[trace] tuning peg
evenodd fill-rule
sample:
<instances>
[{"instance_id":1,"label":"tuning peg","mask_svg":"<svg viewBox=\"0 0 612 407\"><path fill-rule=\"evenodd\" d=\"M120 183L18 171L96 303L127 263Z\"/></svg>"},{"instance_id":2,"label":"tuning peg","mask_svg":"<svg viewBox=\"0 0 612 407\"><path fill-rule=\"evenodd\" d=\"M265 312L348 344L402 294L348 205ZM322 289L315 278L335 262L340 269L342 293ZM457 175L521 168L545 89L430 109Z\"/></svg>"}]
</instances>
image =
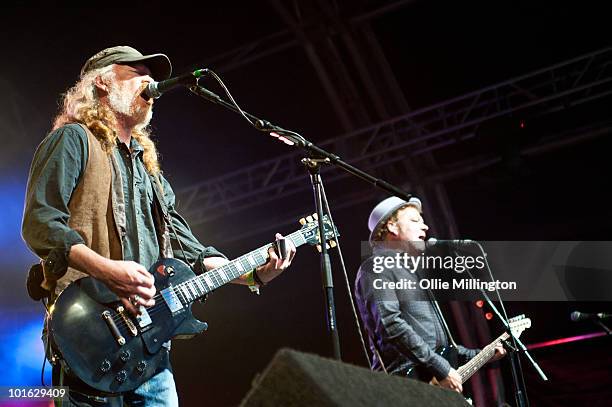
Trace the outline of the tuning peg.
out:
<instances>
[{"instance_id":1,"label":"tuning peg","mask_svg":"<svg viewBox=\"0 0 612 407\"><path fill-rule=\"evenodd\" d=\"M307 216L306 219L309 223L312 222L313 222L313 217L311 216Z\"/></svg>"},{"instance_id":2,"label":"tuning peg","mask_svg":"<svg viewBox=\"0 0 612 407\"><path fill-rule=\"evenodd\" d=\"M315 213L312 215L315 220L318 220L318 215L319 214Z\"/></svg>"},{"instance_id":3,"label":"tuning peg","mask_svg":"<svg viewBox=\"0 0 612 407\"><path fill-rule=\"evenodd\" d=\"M332 248L334 248L338 245L337 244L335 240L331 240L330 239L329 244Z\"/></svg>"},{"instance_id":4,"label":"tuning peg","mask_svg":"<svg viewBox=\"0 0 612 407\"><path fill-rule=\"evenodd\" d=\"M521 320L525 318L525 314L521 314L514 317L510 318L509 317L509 322L515 322Z\"/></svg>"},{"instance_id":5,"label":"tuning peg","mask_svg":"<svg viewBox=\"0 0 612 407\"><path fill-rule=\"evenodd\" d=\"M321 252L322 250L322 248L320 244L317 244L316 247L318 252Z\"/></svg>"},{"instance_id":6,"label":"tuning peg","mask_svg":"<svg viewBox=\"0 0 612 407\"><path fill-rule=\"evenodd\" d=\"M300 217L299 222L301 225L305 225L306 224L306 220L305 218L301 218Z\"/></svg>"}]
</instances>

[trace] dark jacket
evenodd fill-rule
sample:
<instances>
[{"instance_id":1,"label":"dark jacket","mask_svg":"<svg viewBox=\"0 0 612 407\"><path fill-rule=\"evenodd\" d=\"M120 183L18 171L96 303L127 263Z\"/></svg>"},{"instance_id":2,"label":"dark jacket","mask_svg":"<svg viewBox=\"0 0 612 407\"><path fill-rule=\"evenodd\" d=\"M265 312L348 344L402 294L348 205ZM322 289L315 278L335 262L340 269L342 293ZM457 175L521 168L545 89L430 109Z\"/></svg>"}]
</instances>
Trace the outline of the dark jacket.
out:
<instances>
[{"instance_id":1,"label":"dark jacket","mask_svg":"<svg viewBox=\"0 0 612 407\"><path fill-rule=\"evenodd\" d=\"M416 365L421 365L439 380L444 379L451 369L449 362L434 351L437 347L449 345L449 339L429 292L418 289L419 271L412 272L408 269L386 266L382 272L374 272L374 262L376 257L394 256L398 252L375 248L373 255L362 264L358 272L355 285L356 298L361 317L369 337L370 346L374 354L374 369L383 369L373 349L377 349L388 372L404 376L408 369ZM382 284L403 282L407 287L411 280L414 288L385 289ZM472 358L478 351L459 346L458 351L463 358Z\"/></svg>"}]
</instances>

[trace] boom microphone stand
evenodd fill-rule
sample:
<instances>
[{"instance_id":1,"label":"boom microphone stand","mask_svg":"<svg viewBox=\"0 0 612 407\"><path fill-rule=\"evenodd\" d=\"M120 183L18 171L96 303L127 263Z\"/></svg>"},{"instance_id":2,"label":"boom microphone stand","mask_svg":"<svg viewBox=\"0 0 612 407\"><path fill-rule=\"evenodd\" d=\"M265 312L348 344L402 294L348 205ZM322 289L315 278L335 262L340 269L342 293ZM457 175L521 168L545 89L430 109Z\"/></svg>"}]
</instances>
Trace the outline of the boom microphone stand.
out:
<instances>
[{"instance_id":1,"label":"boom microphone stand","mask_svg":"<svg viewBox=\"0 0 612 407\"><path fill-rule=\"evenodd\" d=\"M332 344L333 354L336 359L341 360L341 355L338 331L336 321L331 264L324 237L324 228L323 221L324 209L322 203L322 182L320 174L320 163L332 164L384 191L408 201L412 195L385 181L375 177L343 161L340 157L321 148L306 139L296 132L278 126L244 111L238 106L221 80L213 71L206 71L215 78L224 89L232 104L226 101L214 93L196 83L188 88L191 92L207 100L224 107L239 114L258 130L276 137L285 143L305 150L308 157L301 161L307 168L310 174L319 226L319 231L321 238L321 271L323 288L326 304L326 318Z\"/></svg>"},{"instance_id":2,"label":"boom microphone stand","mask_svg":"<svg viewBox=\"0 0 612 407\"><path fill-rule=\"evenodd\" d=\"M333 287L333 279L331 269L331 264L327 245L324 238L322 238L320 246L321 248L320 256L321 260L321 272L326 308L326 318L331 338L334 358L341 361L341 354L339 338L336 321L334 296ZM310 174L311 183L312 183L320 234L323 237L324 233L323 215L324 215L322 198L323 192L323 187L320 175L320 165L329 161L326 159L319 159L305 158L301 161L307 168Z\"/></svg>"}]
</instances>

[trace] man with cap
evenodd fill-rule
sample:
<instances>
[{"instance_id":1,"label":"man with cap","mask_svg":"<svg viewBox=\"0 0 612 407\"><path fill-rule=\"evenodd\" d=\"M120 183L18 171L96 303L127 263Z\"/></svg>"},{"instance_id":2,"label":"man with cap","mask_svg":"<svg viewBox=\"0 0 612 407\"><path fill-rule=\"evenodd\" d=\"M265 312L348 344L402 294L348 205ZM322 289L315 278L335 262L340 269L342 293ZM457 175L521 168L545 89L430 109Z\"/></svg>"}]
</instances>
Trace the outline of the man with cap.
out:
<instances>
[{"instance_id":1,"label":"man with cap","mask_svg":"<svg viewBox=\"0 0 612 407\"><path fill-rule=\"evenodd\" d=\"M140 306L153 306L155 292L154 279L147 268L161 257L177 257L187 262L199 273L219 267L229 262L225 256L212 247L202 245L175 209L175 196L169 183L161 173L155 146L149 136L149 122L152 116L153 100L142 96L149 82L169 79L172 70L170 61L165 54L144 55L130 46L117 46L102 50L87 60L82 68L79 81L66 93L52 129L37 148L30 170L22 229L24 239L32 251L43 260L44 280L41 286L48 290L51 303L70 282L88 275L103 282L121 301L130 312L138 315ZM165 362L158 366L157 374L134 391L115 397L101 395L76 378L67 375L59 362L53 366L53 382L57 385L60 380L70 388L70 405L178 405L178 400L168 354L169 344L164 344ZM296 248L288 241L288 255L282 260L271 249L268 263L234 281L255 288L273 279L289 266Z\"/></svg>"},{"instance_id":2,"label":"man with cap","mask_svg":"<svg viewBox=\"0 0 612 407\"><path fill-rule=\"evenodd\" d=\"M423 220L421 201L414 196L407 202L397 197L390 197L380 202L371 212L368 223L370 232L369 242L372 248L372 256L362 263L356 278L356 297L362 321L368 334L370 347L373 354L373 369L404 376L416 368L426 371L430 377L435 377L441 386L460 392L462 388L461 377L445 358L435 352L436 348L449 345L452 340L442 314L434 298L428 292L418 289L419 271L411 261L397 261L408 256L417 257L425 251L425 243L428 227ZM473 358L479 351L457 346L459 354L463 359ZM494 359L501 357L505 352L501 347Z\"/></svg>"}]
</instances>

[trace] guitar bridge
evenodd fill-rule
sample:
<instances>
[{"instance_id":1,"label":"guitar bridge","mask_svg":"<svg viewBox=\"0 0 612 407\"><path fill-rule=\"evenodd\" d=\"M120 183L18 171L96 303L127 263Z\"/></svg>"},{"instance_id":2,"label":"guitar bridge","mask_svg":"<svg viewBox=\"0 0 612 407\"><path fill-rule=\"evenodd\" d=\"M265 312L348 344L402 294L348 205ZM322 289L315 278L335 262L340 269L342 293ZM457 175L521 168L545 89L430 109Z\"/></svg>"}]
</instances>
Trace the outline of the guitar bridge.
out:
<instances>
[{"instance_id":1,"label":"guitar bridge","mask_svg":"<svg viewBox=\"0 0 612 407\"><path fill-rule=\"evenodd\" d=\"M136 327L132 321L126 313L124 307L122 306L118 306L116 310L117 310L117 312L125 323L129 330L132 335L133 336L137 336L138 332Z\"/></svg>"},{"instance_id":2,"label":"guitar bridge","mask_svg":"<svg viewBox=\"0 0 612 407\"><path fill-rule=\"evenodd\" d=\"M111 315L110 311L106 310L102 312L102 317L106 323L109 329L117 342L120 346L123 346L126 342L125 338L122 336Z\"/></svg>"}]
</instances>

